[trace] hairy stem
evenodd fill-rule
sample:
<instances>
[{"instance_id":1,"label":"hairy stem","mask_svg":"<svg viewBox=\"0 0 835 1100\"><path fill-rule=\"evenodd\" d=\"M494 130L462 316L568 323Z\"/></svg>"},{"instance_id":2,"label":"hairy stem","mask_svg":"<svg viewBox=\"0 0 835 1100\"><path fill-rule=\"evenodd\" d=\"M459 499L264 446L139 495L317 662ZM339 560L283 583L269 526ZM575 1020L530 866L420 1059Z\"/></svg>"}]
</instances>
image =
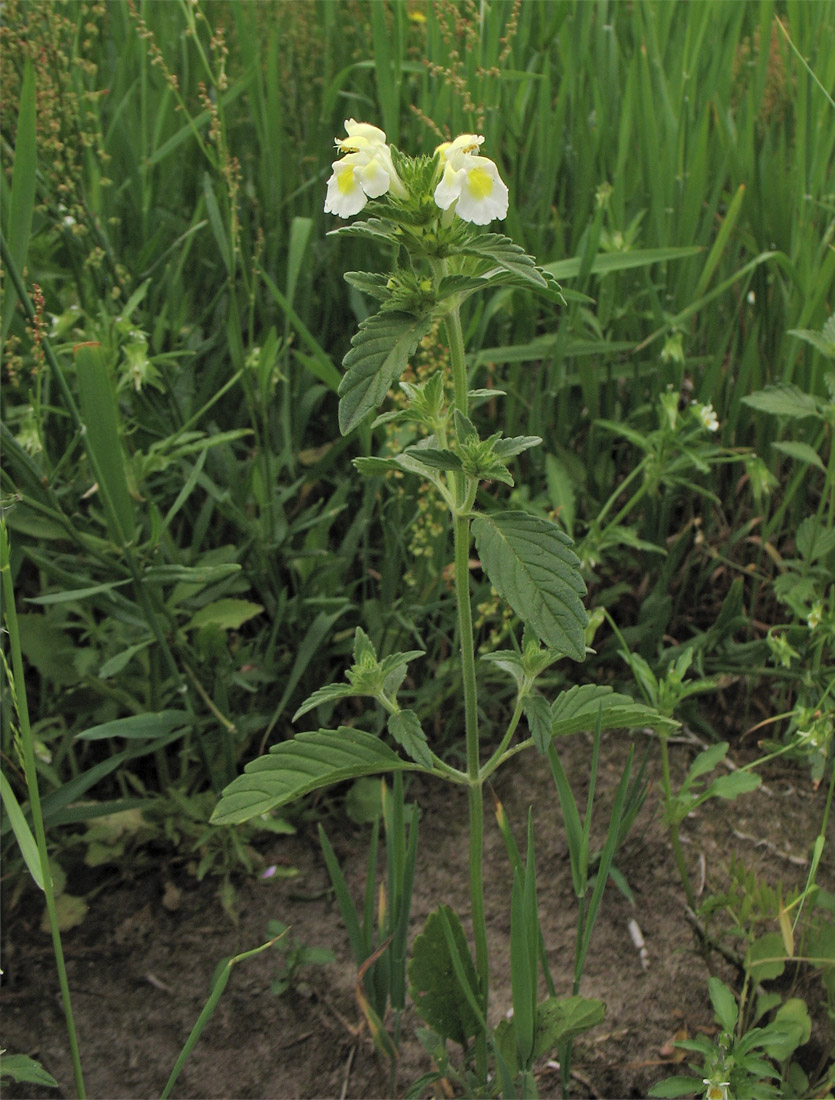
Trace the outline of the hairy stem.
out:
<instances>
[{"instance_id":1,"label":"hairy stem","mask_svg":"<svg viewBox=\"0 0 835 1100\"><path fill-rule=\"evenodd\" d=\"M455 475L455 500L458 511L454 517L455 587L461 655L465 716L466 758L469 783L469 876L472 923L476 954L476 965L485 1016L487 1010L489 991L489 964L486 931L483 878L483 779L480 775L477 694L472 613L469 588L470 522L466 507L470 494L470 480L462 472ZM446 325L454 383L454 406L466 416L468 411L468 385L462 328L458 309L454 308L447 316ZM479 1062L486 1062L486 1043L482 1041L477 1052Z\"/></svg>"}]
</instances>

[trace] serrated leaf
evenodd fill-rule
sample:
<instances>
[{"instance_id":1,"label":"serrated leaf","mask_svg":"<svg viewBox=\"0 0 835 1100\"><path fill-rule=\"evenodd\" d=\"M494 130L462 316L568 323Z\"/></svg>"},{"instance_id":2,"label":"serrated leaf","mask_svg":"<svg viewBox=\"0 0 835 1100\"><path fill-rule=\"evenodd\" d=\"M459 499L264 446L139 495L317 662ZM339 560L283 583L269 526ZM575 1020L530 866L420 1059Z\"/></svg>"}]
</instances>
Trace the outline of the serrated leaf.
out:
<instances>
[{"instance_id":1,"label":"serrated leaf","mask_svg":"<svg viewBox=\"0 0 835 1100\"><path fill-rule=\"evenodd\" d=\"M799 525L796 534L796 545L798 553L810 563L829 554L835 547L835 527L822 527L816 517L810 516Z\"/></svg>"},{"instance_id":2,"label":"serrated leaf","mask_svg":"<svg viewBox=\"0 0 835 1100\"><path fill-rule=\"evenodd\" d=\"M293 715L292 720L294 722L303 715L323 704L354 695L355 691L351 684L330 684L319 688L306 699Z\"/></svg>"},{"instance_id":3,"label":"serrated leaf","mask_svg":"<svg viewBox=\"0 0 835 1100\"><path fill-rule=\"evenodd\" d=\"M397 311L389 311L379 313L363 321L352 341L352 347L342 362L347 371L340 384L339 424L341 433L345 435L358 425L372 409L382 404L387 392L403 372L420 339L428 332L432 322L431 316L425 315L420 317Z\"/></svg>"},{"instance_id":4,"label":"serrated leaf","mask_svg":"<svg viewBox=\"0 0 835 1100\"><path fill-rule=\"evenodd\" d=\"M579 569L579 560L570 548L573 542L554 524L521 511L510 511L494 515L478 516L473 523L473 531L482 564L493 586L525 623L529 623L544 644L582 662L585 656L585 629L588 619L581 597L587 591Z\"/></svg>"},{"instance_id":5,"label":"serrated leaf","mask_svg":"<svg viewBox=\"0 0 835 1100\"><path fill-rule=\"evenodd\" d=\"M465 994L460 988L444 932L442 913L446 915L467 978L472 989L478 989L476 973L460 920L454 910L447 906L440 906L438 910L429 914L423 932L415 939L408 968L410 994L421 1017L443 1040L452 1039L463 1046L479 1031L479 1024Z\"/></svg>"},{"instance_id":6,"label":"serrated leaf","mask_svg":"<svg viewBox=\"0 0 835 1100\"><path fill-rule=\"evenodd\" d=\"M835 359L835 313L827 321L820 332L803 329L788 331L788 335L796 336L811 344L825 356L829 358Z\"/></svg>"},{"instance_id":7,"label":"serrated leaf","mask_svg":"<svg viewBox=\"0 0 835 1100\"><path fill-rule=\"evenodd\" d=\"M396 226L392 223L379 218L370 218L362 221L355 221L328 232L328 236L352 236L384 242L401 243Z\"/></svg>"},{"instance_id":8,"label":"serrated leaf","mask_svg":"<svg viewBox=\"0 0 835 1100\"><path fill-rule=\"evenodd\" d=\"M388 731L397 743L402 747L409 757L427 769L432 769L432 760L425 733L422 729L418 716L412 710L406 710L389 716L387 724Z\"/></svg>"},{"instance_id":9,"label":"serrated leaf","mask_svg":"<svg viewBox=\"0 0 835 1100\"><path fill-rule=\"evenodd\" d=\"M765 388L742 398L744 403L763 412L795 418L803 418L809 416L819 416L818 404L815 397L801 390L792 383L779 383Z\"/></svg>"},{"instance_id":10,"label":"serrated leaf","mask_svg":"<svg viewBox=\"0 0 835 1100\"><path fill-rule=\"evenodd\" d=\"M464 414L457 407L454 411L454 423L457 442L463 444L471 440L478 439L478 433L476 428L472 421Z\"/></svg>"},{"instance_id":11,"label":"serrated leaf","mask_svg":"<svg viewBox=\"0 0 835 1100\"><path fill-rule=\"evenodd\" d=\"M384 475L392 470L398 470L402 468L397 458L384 458L363 456L354 459L353 464L357 470L362 476L371 477Z\"/></svg>"},{"instance_id":12,"label":"serrated leaf","mask_svg":"<svg viewBox=\"0 0 835 1100\"><path fill-rule=\"evenodd\" d=\"M501 462L498 462L487 465L479 465L477 475L480 481L496 481L512 487L514 483L513 477L509 470Z\"/></svg>"},{"instance_id":13,"label":"serrated leaf","mask_svg":"<svg viewBox=\"0 0 835 1100\"><path fill-rule=\"evenodd\" d=\"M340 727L336 730L322 730L300 733L293 739L274 746L268 755L259 758L247 765L245 772L225 788L210 820L214 825L231 825L240 823L294 801L313 791L345 780L392 771L423 770L413 762L405 760L378 738L364 731Z\"/></svg>"},{"instance_id":14,"label":"serrated leaf","mask_svg":"<svg viewBox=\"0 0 835 1100\"><path fill-rule=\"evenodd\" d=\"M358 665L364 661L369 662L376 662L377 659L376 650L371 640L362 628L357 626L355 630L355 635L353 649L353 662Z\"/></svg>"},{"instance_id":15,"label":"serrated leaf","mask_svg":"<svg viewBox=\"0 0 835 1100\"><path fill-rule=\"evenodd\" d=\"M392 296L388 287L388 278L384 275L366 272L349 271L344 273L343 277L348 284L364 293L381 301L386 301Z\"/></svg>"},{"instance_id":16,"label":"serrated leaf","mask_svg":"<svg viewBox=\"0 0 835 1100\"><path fill-rule=\"evenodd\" d=\"M773 448L798 461L812 465L825 472L824 463L816 451L809 445L801 441L788 440L771 443Z\"/></svg>"},{"instance_id":17,"label":"serrated leaf","mask_svg":"<svg viewBox=\"0 0 835 1100\"><path fill-rule=\"evenodd\" d=\"M528 723L533 741L540 753L545 754L553 736L552 729L551 707L547 700L541 695L528 695L523 702L523 710Z\"/></svg>"},{"instance_id":18,"label":"serrated leaf","mask_svg":"<svg viewBox=\"0 0 835 1100\"><path fill-rule=\"evenodd\" d=\"M462 466L461 459L452 451L426 447L408 447L404 453L413 457L415 461L430 468L447 471L452 470L460 470Z\"/></svg>"},{"instance_id":19,"label":"serrated leaf","mask_svg":"<svg viewBox=\"0 0 835 1100\"><path fill-rule=\"evenodd\" d=\"M462 294L462 299L471 293L488 285L489 281L482 277L475 277L459 274L447 276L441 279L437 294L437 300L440 301L453 295Z\"/></svg>"},{"instance_id":20,"label":"serrated leaf","mask_svg":"<svg viewBox=\"0 0 835 1100\"><path fill-rule=\"evenodd\" d=\"M601 685L576 685L556 698L551 708L552 722L552 736L557 737L592 729L600 719L601 729L651 727L660 732L668 732L677 727L677 722L662 716L651 707L635 702L628 696L614 692L611 688Z\"/></svg>"},{"instance_id":21,"label":"serrated leaf","mask_svg":"<svg viewBox=\"0 0 835 1100\"><path fill-rule=\"evenodd\" d=\"M503 459L515 456L531 448L541 445L542 441L541 437L535 436L519 436L500 439L494 446L493 450L495 455Z\"/></svg>"},{"instance_id":22,"label":"serrated leaf","mask_svg":"<svg viewBox=\"0 0 835 1100\"><path fill-rule=\"evenodd\" d=\"M500 234L484 233L461 245L459 251L464 254L477 257L495 265L515 277L515 285L533 286L541 290L549 289L549 284L542 272L538 269L534 260L509 238ZM485 270L481 275L490 275Z\"/></svg>"}]
</instances>

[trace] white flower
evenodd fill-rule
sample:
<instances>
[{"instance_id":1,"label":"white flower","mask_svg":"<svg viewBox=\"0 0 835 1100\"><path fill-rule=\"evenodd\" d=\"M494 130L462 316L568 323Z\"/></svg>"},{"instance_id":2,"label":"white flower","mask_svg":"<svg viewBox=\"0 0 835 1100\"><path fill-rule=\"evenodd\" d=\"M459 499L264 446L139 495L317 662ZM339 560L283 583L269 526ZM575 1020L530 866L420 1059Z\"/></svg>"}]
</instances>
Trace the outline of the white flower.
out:
<instances>
[{"instance_id":1,"label":"white flower","mask_svg":"<svg viewBox=\"0 0 835 1100\"><path fill-rule=\"evenodd\" d=\"M712 404L703 405L696 402L695 407L696 414L702 425L707 430L713 432L717 431L719 427L719 423L718 418Z\"/></svg>"},{"instance_id":2,"label":"white flower","mask_svg":"<svg viewBox=\"0 0 835 1100\"><path fill-rule=\"evenodd\" d=\"M488 158L478 155L478 149L485 139L480 135L462 134L454 140L439 147L444 165L443 175L434 192L435 203L443 210L452 209L463 220L484 226L496 218L505 219L508 208L508 189L500 177L496 165Z\"/></svg>"},{"instance_id":3,"label":"white flower","mask_svg":"<svg viewBox=\"0 0 835 1100\"><path fill-rule=\"evenodd\" d=\"M348 138L335 139L337 147L344 155L334 163L332 175L328 181L324 211L346 218L358 213L366 204L369 198L377 198L390 191L401 198L406 198L406 191L395 170L385 133L375 126L350 119L344 123Z\"/></svg>"},{"instance_id":4,"label":"white flower","mask_svg":"<svg viewBox=\"0 0 835 1100\"><path fill-rule=\"evenodd\" d=\"M705 1096L705 1100L728 1100L728 1092L729 1082L725 1081L719 1082L715 1082L706 1077L702 1082L708 1086Z\"/></svg>"}]
</instances>

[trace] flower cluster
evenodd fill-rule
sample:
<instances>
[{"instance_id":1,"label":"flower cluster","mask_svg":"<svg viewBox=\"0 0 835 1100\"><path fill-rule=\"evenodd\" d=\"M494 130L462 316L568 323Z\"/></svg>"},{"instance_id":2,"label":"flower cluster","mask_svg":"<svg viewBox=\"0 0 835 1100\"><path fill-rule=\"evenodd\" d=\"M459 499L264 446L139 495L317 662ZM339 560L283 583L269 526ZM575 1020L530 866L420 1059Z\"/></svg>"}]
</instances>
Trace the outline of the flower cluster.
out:
<instances>
[{"instance_id":1,"label":"flower cluster","mask_svg":"<svg viewBox=\"0 0 835 1100\"><path fill-rule=\"evenodd\" d=\"M400 199L408 198L408 193L395 168L385 133L373 125L349 119L344 122L348 138L336 139L336 146L342 155L335 161L328 183L324 211L343 217L350 217L362 210L369 200L390 193ZM477 225L485 225L496 218L504 219L508 208L508 188L501 179L494 161L478 153L484 137L472 134L461 134L454 141L442 144L436 151L441 174L434 191L434 201L441 210Z\"/></svg>"}]
</instances>

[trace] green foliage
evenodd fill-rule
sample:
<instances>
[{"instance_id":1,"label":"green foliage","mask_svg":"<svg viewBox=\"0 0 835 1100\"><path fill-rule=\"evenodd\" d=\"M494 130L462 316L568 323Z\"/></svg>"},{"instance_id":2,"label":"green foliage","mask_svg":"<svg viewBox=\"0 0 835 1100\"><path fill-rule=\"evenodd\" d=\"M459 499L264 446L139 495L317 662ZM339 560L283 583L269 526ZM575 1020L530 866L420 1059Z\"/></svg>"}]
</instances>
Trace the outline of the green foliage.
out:
<instances>
[{"instance_id":1,"label":"green foliage","mask_svg":"<svg viewBox=\"0 0 835 1100\"><path fill-rule=\"evenodd\" d=\"M37 1085L41 1087L59 1088L59 1084L39 1063L26 1055L18 1054L9 1055L4 1049L0 1054L0 1078L7 1077L18 1083Z\"/></svg>"},{"instance_id":2,"label":"green foliage","mask_svg":"<svg viewBox=\"0 0 835 1100\"><path fill-rule=\"evenodd\" d=\"M482 563L494 587L526 624L530 625L544 644L582 662L585 656L584 629L588 620L580 598L585 592L585 585L579 573L579 561L570 548L571 541L556 525L522 512L513 511L477 517L473 525L474 535Z\"/></svg>"},{"instance_id":3,"label":"green foliage","mask_svg":"<svg viewBox=\"0 0 835 1100\"><path fill-rule=\"evenodd\" d=\"M27 775L3 779L3 804L30 873L45 886L37 823L84 825L150 800L165 837L198 846L202 871L248 858L246 842L209 843L205 806L225 787L213 821L238 823L337 781L417 769L474 789L530 741L553 761L556 736L642 724L660 732L671 835L694 807L753 788L750 769L712 778L723 744L698 756L678 793L669 784L665 736L722 674L763 677L787 722L784 740L822 782L832 761L835 483L833 348L831 168L835 143L828 5L791 5L786 20L769 4L525 4L496 0L481 10L434 2L419 20L406 4L269 3L46 5L4 3L2 209L4 388L4 583L14 611L12 662L5 667L2 749ZM349 103L383 122L408 199L372 200L366 218L325 237L323 194L331 143ZM499 1088L514 1094L544 1021L519 992L521 1061L485 1029L487 957L476 898L472 908L478 982L460 981L469 958L444 917L444 944L473 1024L474 1054L458 1077L437 1044L429 1044L465 1094L486 1087L489 1047ZM432 197L440 169L439 139L479 133L512 192L505 236L439 213ZM597 613L613 612L646 706L591 681L553 698L546 670L564 655L583 662L593 639L582 600L588 587ZM501 631L483 637L488 669L509 675L516 708L498 748L481 764L468 605L494 599ZM642 785L626 781L601 854L593 852L565 776L558 781L577 886L597 904ZM290 715L321 708L324 726L349 695L374 699L368 733L343 726L291 735ZM791 1008L765 1046L734 1048L746 1073L803 1034L802 1010ZM468 728L467 773L446 763L425 719L443 707L449 729ZM428 380L414 371L419 349L444 326L451 360ZM419 528L429 552L413 592L399 588ZM516 930L532 919L532 885L519 874ZM391 273L364 272L370 245L380 246ZM533 941L527 940L514 968L524 987ZM813 850L812 882L822 856L826 820ZM439 661L453 636L463 661ZM662 651L663 637L686 638L683 649ZM511 744L523 716L531 739ZM399 381L393 405L369 423ZM422 503L440 505L422 529ZM722 569L740 580L719 593ZM237 771L270 741L271 754ZM470 568L471 530L482 569ZM351 459L368 480L352 484Z\"/></svg>"},{"instance_id":4,"label":"green foliage","mask_svg":"<svg viewBox=\"0 0 835 1100\"><path fill-rule=\"evenodd\" d=\"M396 773L391 791L384 781L377 784L382 793L370 840L364 904L361 909L355 904L336 856L323 828L319 825L319 838L342 918L350 941L352 955L362 981L360 1003L377 1047L394 1061L398 1058L397 1045L400 1034L400 1017L404 1009L407 985L406 965L408 953L408 938L418 839L418 805L405 803L402 774ZM376 925L374 918L374 907L380 815L384 825L386 844L386 879L380 886ZM394 1042L390 1039L383 1024L389 1004L395 1013Z\"/></svg>"},{"instance_id":5,"label":"green foliage","mask_svg":"<svg viewBox=\"0 0 835 1100\"><path fill-rule=\"evenodd\" d=\"M461 988L457 977L448 936L451 936L470 989L477 989L477 977L459 918L451 908L442 904L437 911L429 914L422 933L415 938L408 968L410 994L420 1015L443 1040L451 1039L465 1047L481 1026L470 1005L470 999Z\"/></svg>"},{"instance_id":6,"label":"green foliage","mask_svg":"<svg viewBox=\"0 0 835 1100\"><path fill-rule=\"evenodd\" d=\"M269 755L251 762L240 776L226 788L211 817L211 822L216 825L237 824L289 803L313 791L348 779L398 770L422 770L419 765L404 760L372 734L344 727L334 730L321 730L298 734L293 740L274 745Z\"/></svg>"},{"instance_id":7,"label":"green foliage","mask_svg":"<svg viewBox=\"0 0 835 1100\"><path fill-rule=\"evenodd\" d=\"M281 996L299 984L301 971L310 966L325 966L335 961L335 955L331 949L323 947L311 947L306 945L294 935L290 935L290 927L278 920L271 920L268 924L268 934L273 940L274 949L279 956L277 975L270 984L270 990L277 996Z\"/></svg>"}]
</instances>

